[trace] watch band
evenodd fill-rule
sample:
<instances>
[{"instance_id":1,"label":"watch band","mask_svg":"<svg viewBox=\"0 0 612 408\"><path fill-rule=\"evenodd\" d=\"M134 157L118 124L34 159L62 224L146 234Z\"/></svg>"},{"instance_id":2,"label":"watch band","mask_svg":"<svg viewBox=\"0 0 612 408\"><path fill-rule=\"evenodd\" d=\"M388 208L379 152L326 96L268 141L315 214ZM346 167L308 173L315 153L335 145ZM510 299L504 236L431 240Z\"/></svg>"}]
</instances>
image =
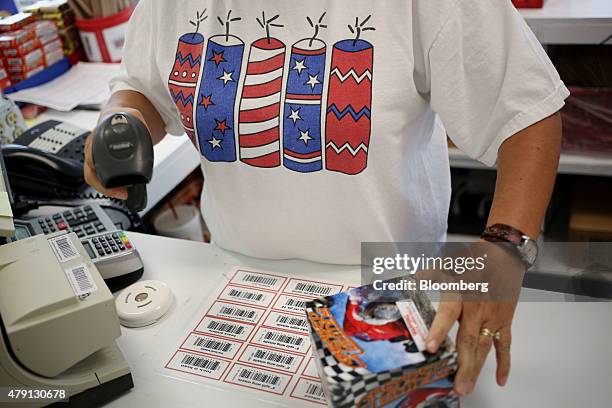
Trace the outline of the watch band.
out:
<instances>
[{"instance_id":1,"label":"watch band","mask_svg":"<svg viewBox=\"0 0 612 408\"><path fill-rule=\"evenodd\" d=\"M527 236L521 231L508 225L502 224L494 224L494 225L487 227L481 236L481 239L491 242L501 242L510 243L513 248L514 248L525 265L528 268L532 267L535 263L538 251L537 243Z\"/></svg>"},{"instance_id":2,"label":"watch band","mask_svg":"<svg viewBox=\"0 0 612 408\"><path fill-rule=\"evenodd\" d=\"M504 224L496 224L486 227L483 233L480 238L490 242L508 242L514 245L520 245L525 235L523 232L511 226Z\"/></svg>"}]
</instances>

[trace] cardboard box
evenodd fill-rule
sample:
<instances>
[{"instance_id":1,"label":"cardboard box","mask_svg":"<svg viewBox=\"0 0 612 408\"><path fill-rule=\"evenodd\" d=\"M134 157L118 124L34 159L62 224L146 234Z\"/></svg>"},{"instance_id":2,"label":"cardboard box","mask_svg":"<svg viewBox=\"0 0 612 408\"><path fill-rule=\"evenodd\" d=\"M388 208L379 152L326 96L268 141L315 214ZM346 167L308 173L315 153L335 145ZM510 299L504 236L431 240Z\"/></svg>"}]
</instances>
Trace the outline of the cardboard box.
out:
<instances>
[{"instance_id":1,"label":"cardboard box","mask_svg":"<svg viewBox=\"0 0 612 408\"><path fill-rule=\"evenodd\" d=\"M43 60L43 52L41 48L37 48L22 56L17 56L5 58L6 66L11 67L21 67L21 72L38 67Z\"/></svg>"},{"instance_id":2,"label":"cardboard box","mask_svg":"<svg viewBox=\"0 0 612 408\"><path fill-rule=\"evenodd\" d=\"M58 37L57 39L53 41L46 44L42 47L43 49L44 54L46 55L53 52L57 50L63 50L62 44Z\"/></svg>"},{"instance_id":3,"label":"cardboard box","mask_svg":"<svg viewBox=\"0 0 612 408\"><path fill-rule=\"evenodd\" d=\"M431 406L453 408L459 407L458 397L452 392L454 375L456 371L456 355L454 346L448 338L438 352L432 356L425 349L425 337L435 315L435 311L426 295L419 291L378 292L368 285L324 298L308 302L306 310L314 350L313 354L328 402L333 407L400 407L405 408Z\"/></svg>"},{"instance_id":4,"label":"cardboard box","mask_svg":"<svg viewBox=\"0 0 612 408\"><path fill-rule=\"evenodd\" d=\"M64 58L64 53L62 48L61 47L59 48L54 50L48 53L45 53L45 65L48 67L56 63L62 59Z\"/></svg>"},{"instance_id":5,"label":"cardboard box","mask_svg":"<svg viewBox=\"0 0 612 408\"><path fill-rule=\"evenodd\" d=\"M6 57L25 56L33 50L40 47L41 44L37 38L34 38L23 43L14 48L2 49L2 56Z\"/></svg>"},{"instance_id":6,"label":"cardboard box","mask_svg":"<svg viewBox=\"0 0 612 408\"><path fill-rule=\"evenodd\" d=\"M612 241L612 182L608 179L604 180L591 180L579 183L575 187L569 224L570 240L576 242L603 242Z\"/></svg>"},{"instance_id":7,"label":"cardboard box","mask_svg":"<svg viewBox=\"0 0 612 408\"><path fill-rule=\"evenodd\" d=\"M21 73L14 74L10 74L10 78L12 83L15 84L31 77L36 74L40 72L45 68L44 64L42 64L29 71Z\"/></svg>"},{"instance_id":8,"label":"cardboard box","mask_svg":"<svg viewBox=\"0 0 612 408\"><path fill-rule=\"evenodd\" d=\"M15 30L17 31L3 33L0 37L0 49L5 49L14 48L27 41L34 39L36 36L34 30L27 30L23 29L21 30Z\"/></svg>"},{"instance_id":9,"label":"cardboard box","mask_svg":"<svg viewBox=\"0 0 612 408\"><path fill-rule=\"evenodd\" d=\"M11 86L11 81L8 75L4 69L2 68L0 68L0 89L4 89L10 86Z\"/></svg>"},{"instance_id":10,"label":"cardboard box","mask_svg":"<svg viewBox=\"0 0 612 408\"><path fill-rule=\"evenodd\" d=\"M24 27L34 21L34 16L30 13L18 13L0 20L0 31L5 32L17 30Z\"/></svg>"}]
</instances>

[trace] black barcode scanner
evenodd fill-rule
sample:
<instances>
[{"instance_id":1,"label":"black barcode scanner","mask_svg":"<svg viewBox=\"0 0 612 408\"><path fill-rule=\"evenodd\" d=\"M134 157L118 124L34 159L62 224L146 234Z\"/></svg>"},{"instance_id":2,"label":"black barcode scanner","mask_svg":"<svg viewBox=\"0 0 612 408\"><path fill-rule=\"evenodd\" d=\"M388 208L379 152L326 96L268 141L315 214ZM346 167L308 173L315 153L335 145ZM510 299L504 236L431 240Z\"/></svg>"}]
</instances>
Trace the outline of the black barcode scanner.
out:
<instances>
[{"instance_id":1,"label":"black barcode scanner","mask_svg":"<svg viewBox=\"0 0 612 408\"><path fill-rule=\"evenodd\" d=\"M133 115L123 112L113 114L98 124L94 132L92 144L92 154L94 166L103 186L107 188L126 187L128 194L126 204L129 210L133 212L141 211L146 207L147 199L146 184L151 180L153 169L153 146L151 137L147 127Z\"/></svg>"}]
</instances>

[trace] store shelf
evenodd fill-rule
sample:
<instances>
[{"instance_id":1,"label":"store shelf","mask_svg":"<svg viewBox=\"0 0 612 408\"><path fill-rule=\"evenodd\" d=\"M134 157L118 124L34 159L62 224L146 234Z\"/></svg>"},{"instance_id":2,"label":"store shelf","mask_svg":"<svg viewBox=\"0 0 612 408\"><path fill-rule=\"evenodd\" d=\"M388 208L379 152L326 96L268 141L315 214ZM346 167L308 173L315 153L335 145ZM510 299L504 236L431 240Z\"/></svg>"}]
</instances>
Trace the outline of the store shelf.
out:
<instances>
[{"instance_id":1,"label":"store shelf","mask_svg":"<svg viewBox=\"0 0 612 408\"><path fill-rule=\"evenodd\" d=\"M605 44L612 44L612 1L608 0L545 0L544 7L540 9L521 9L520 12L536 35L542 44L600 44L606 40Z\"/></svg>"},{"instance_id":2,"label":"store shelf","mask_svg":"<svg viewBox=\"0 0 612 408\"><path fill-rule=\"evenodd\" d=\"M560 160L558 174L588 175L593 176L612 176L612 157L583 155L563 153ZM456 168L479 169L494 169L472 159L455 147L449 147L449 155L451 167Z\"/></svg>"}]
</instances>

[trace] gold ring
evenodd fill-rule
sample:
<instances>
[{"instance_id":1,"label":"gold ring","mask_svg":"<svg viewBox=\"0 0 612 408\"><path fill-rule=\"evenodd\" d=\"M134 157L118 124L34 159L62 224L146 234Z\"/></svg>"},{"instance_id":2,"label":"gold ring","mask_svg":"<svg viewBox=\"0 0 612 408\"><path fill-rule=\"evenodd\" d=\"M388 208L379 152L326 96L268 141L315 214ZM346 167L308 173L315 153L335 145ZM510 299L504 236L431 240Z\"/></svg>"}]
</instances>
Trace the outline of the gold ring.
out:
<instances>
[{"instance_id":1,"label":"gold ring","mask_svg":"<svg viewBox=\"0 0 612 408\"><path fill-rule=\"evenodd\" d=\"M492 337L494 340L498 340L498 342L501 338L501 335L499 331L497 331L493 332L493 331L487 328L483 327L480 332L481 335L486 336Z\"/></svg>"}]
</instances>

